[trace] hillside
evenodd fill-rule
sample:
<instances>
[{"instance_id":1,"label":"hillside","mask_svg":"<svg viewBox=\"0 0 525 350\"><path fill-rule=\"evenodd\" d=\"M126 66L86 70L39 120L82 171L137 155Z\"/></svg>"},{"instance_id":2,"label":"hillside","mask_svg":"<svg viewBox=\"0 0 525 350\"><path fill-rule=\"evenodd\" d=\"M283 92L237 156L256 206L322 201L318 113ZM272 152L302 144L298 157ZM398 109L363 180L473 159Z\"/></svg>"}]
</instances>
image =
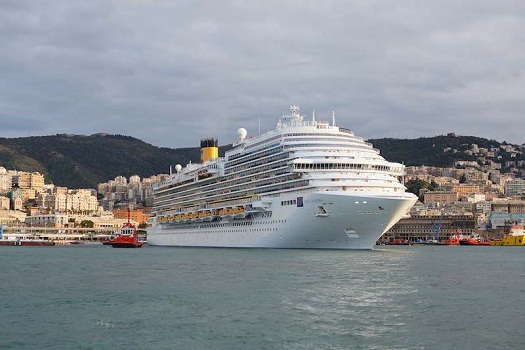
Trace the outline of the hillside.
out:
<instances>
[{"instance_id":1,"label":"hillside","mask_svg":"<svg viewBox=\"0 0 525 350\"><path fill-rule=\"evenodd\" d=\"M389 138L375 139L368 140L373 146L381 151L381 155L390 161L402 162L406 165L412 166L423 165L445 167L453 166L454 162L459 160L468 161L473 161L477 160L477 156L472 156L462 153L470 148L472 144L476 144L481 148L491 149L500 147L501 143L493 140L470 136L459 136L449 135L445 136L444 135L426 138L410 139L393 139ZM445 148L450 148L450 151L444 152Z\"/></svg>"},{"instance_id":2,"label":"hillside","mask_svg":"<svg viewBox=\"0 0 525 350\"><path fill-rule=\"evenodd\" d=\"M199 160L199 148L186 148L176 149L160 148L131 137L118 135L97 134L89 136L61 134L53 136L30 137L24 138L0 138L0 165L8 169L14 169L22 171L37 171L45 175L46 181L70 188L95 188L98 183L107 181L121 175L128 177L135 174L145 177L161 173L168 173L170 165L185 164L190 161L195 162Z\"/></svg>"},{"instance_id":3,"label":"hillside","mask_svg":"<svg viewBox=\"0 0 525 350\"><path fill-rule=\"evenodd\" d=\"M199 147L178 149L160 148L128 136L100 134L88 136L60 134L52 136L17 138L0 138L0 166L21 171L37 171L45 175L46 182L70 188L95 188L98 183L107 181L121 175L128 177L135 174L145 177L161 173L168 173L170 165L181 164L185 165L190 161L199 162ZM456 160L479 160L476 156L462 153L474 144L487 149L501 147L499 142L476 137L448 135L428 138L408 139L375 139L369 140L387 160L401 162L407 165L452 166ZM511 154L503 152L499 156L498 162L503 163L511 158ZM229 146L223 146L218 150L221 157ZM522 154L518 154L513 160L524 159Z\"/></svg>"}]
</instances>

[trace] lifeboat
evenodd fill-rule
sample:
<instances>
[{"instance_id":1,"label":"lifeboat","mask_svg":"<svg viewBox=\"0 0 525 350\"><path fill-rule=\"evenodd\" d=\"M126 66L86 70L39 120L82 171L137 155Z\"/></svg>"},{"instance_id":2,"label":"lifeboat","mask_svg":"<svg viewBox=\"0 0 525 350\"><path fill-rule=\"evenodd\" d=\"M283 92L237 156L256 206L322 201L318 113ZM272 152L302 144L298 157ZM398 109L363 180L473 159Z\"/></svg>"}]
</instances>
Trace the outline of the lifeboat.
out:
<instances>
[{"instance_id":1,"label":"lifeboat","mask_svg":"<svg viewBox=\"0 0 525 350\"><path fill-rule=\"evenodd\" d=\"M224 213L224 217L229 219L233 218L235 213L234 212L233 208L228 208L230 207L226 208L225 207Z\"/></svg>"},{"instance_id":2,"label":"lifeboat","mask_svg":"<svg viewBox=\"0 0 525 350\"><path fill-rule=\"evenodd\" d=\"M238 207L234 208L234 217L237 218L243 218L247 215L244 208L242 207Z\"/></svg>"},{"instance_id":3,"label":"lifeboat","mask_svg":"<svg viewBox=\"0 0 525 350\"><path fill-rule=\"evenodd\" d=\"M213 216L211 211L208 210L208 211L203 212L205 213L203 217L203 221L207 221L205 222L211 221L213 220Z\"/></svg>"}]
</instances>

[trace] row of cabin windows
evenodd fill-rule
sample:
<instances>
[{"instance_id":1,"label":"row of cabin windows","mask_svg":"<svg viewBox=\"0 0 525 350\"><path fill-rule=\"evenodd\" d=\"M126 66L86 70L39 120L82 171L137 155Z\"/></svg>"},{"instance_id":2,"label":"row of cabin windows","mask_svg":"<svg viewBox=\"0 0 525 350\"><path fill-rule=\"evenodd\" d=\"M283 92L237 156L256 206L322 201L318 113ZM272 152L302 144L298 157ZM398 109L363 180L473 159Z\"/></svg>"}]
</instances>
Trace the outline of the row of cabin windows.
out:
<instances>
[{"instance_id":1,"label":"row of cabin windows","mask_svg":"<svg viewBox=\"0 0 525 350\"><path fill-rule=\"evenodd\" d=\"M226 167L229 167L246 162L247 161L262 157L262 156L269 155L275 153L280 152L282 148L279 144L272 144L262 150L258 150L257 152L247 154L243 153L229 157L228 158L228 162L226 163Z\"/></svg>"},{"instance_id":2,"label":"row of cabin windows","mask_svg":"<svg viewBox=\"0 0 525 350\"><path fill-rule=\"evenodd\" d=\"M295 199L293 200L281 201L281 206L295 205L297 204L297 200Z\"/></svg>"},{"instance_id":3,"label":"row of cabin windows","mask_svg":"<svg viewBox=\"0 0 525 350\"><path fill-rule=\"evenodd\" d=\"M399 167L393 167L382 165L361 164L341 163L294 163L294 169L299 170L332 170L330 169L339 170L364 170L387 171L392 171L399 172L403 169Z\"/></svg>"},{"instance_id":4,"label":"row of cabin windows","mask_svg":"<svg viewBox=\"0 0 525 350\"><path fill-rule=\"evenodd\" d=\"M225 188L242 183L247 183L252 179L236 179L237 177L251 175L281 167L280 171L277 171L273 173L267 173L259 175L261 178L280 175L285 173L288 171L286 165L288 161L287 160L283 160L272 163L269 163L263 166L259 165L257 168L254 164L246 170L230 175L222 177L220 188L224 190ZM193 187L177 192L177 197L186 197L191 194L200 193L211 190L218 187L217 182L202 186L197 183L193 185ZM173 196L173 192L167 192L156 196L157 200L161 201L164 199L168 199Z\"/></svg>"},{"instance_id":5,"label":"row of cabin windows","mask_svg":"<svg viewBox=\"0 0 525 350\"><path fill-rule=\"evenodd\" d=\"M300 137L308 137L304 140L312 141L316 141L325 137L330 137L326 140L342 139L354 141L363 141L363 139L359 137L354 136L350 130L350 135L346 134L328 133L314 133L316 134L308 133L293 133L277 135L273 137L254 143L250 145L245 148L247 150L255 148L260 145L274 141L278 139L281 140L290 137L294 140L293 138ZM237 158L240 155L234 155L231 159Z\"/></svg>"},{"instance_id":6,"label":"row of cabin windows","mask_svg":"<svg viewBox=\"0 0 525 350\"><path fill-rule=\"evenodd\" d=\"M307 147L309 148L320 149L333 148L338 147L344 149L348 149L349 145L348 144L340 143L320 144L310 143L307 143L303 144L288 144L284 146L284 149L288 149L303 148ZM351 149L355 150L356 149L360 149L369 151L373 151L374 153L378 153L373 148L369 146L357 145L352 145Z\"/></svg>"},{"instance_id":7,"label":"row of cabin windows","mask_svg":"<svg viewBox=\"0 0 525 350\"><path fill-rule=\"evenodd\" d=\"M252 168L262 164L270 163L279 160L283 160L287 161L289 156L289 152L283 152L285 153L280 153L272 155L265 157L257 157L252 160L244 162L242 164L235 166L230 166L225 168L225 174L228 175L243 169Z\"/></svg>"},{"instance_id":8,"label":"row of cabin windows","mask_svg":"<svg viewBox=\"0 0 525 350\"><path fill-rule=\"evenodd\" d=\"M217 233L227 233L242 232L246 232L246 230L242 229L232 229L228 230L214 231L201 231L197 233L201 233L212 234ZM252 228L247 231L254 232L261 232L278 231L278 229L276 228Z\"/></svg>"},{"instance_id":9,"label":"row of cabin windows","mask_svg":"<svg viewBox=\"0 0 525 350\"><path fill-rule=\"evenodd\" d=\"M177 200L181 202L188 200L193 201L199 201L199 198L204 198L208 201L214 198L226 193L250 189L255 187L253 181L258 181L257 188L266 184L276 183L277 181L284 182L290 181L298 178L298 174L290 174L284 170L277 173L273 176L262 178L253 178L252 181L246 181L246 179L241 179L237 181L240 184L232 184L231 186L221 187L211 191L206 191L202 190L192 194L178 195ZM198 197L194 196L198 195Z\"/></svg>"},{"instance_id":10,"label":"row of cabin windows","mask_svg":"<svg viewBox=\"0 0 525 350\"><path fill-rule=\"evenodd\" d=\"M173 203L174 198L156 201L156 208L161 211L164 207L173 206L187 206L196 203L209 202L215 200L222 199L226 200L230 198L235 198L244 195L252 188L254 193L261 194L276 191L301 187L307 186L309 184L308 180L298 180L300 175L296 174L282 175L279 178L280 182L275 184L275 178L269 178L259 182L255 188L253 183L234 187L230 191L211 196L208 194L200 193L198 197L193 197L187 200L180 201L178 197L176 203Z\"/></svg>"}]
</instances>

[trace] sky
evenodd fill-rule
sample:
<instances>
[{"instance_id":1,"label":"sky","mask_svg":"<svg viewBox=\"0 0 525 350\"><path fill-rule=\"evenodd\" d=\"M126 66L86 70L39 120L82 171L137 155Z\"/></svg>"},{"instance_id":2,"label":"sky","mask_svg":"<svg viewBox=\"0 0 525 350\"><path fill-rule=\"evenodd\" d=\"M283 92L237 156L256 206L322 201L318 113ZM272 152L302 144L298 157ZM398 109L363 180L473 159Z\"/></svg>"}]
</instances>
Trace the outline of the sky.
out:
<instances>
[{"instance_id":1,"label":"sky","mask_svg":"<svg viewBox=\"0 0 525 350\"><path fill-rule=\"evenodd\" d=\"M349 128L362 138L420 138L453 133L521 144L525 142L525 0L443 0L439 1L373 0L274 1L182 0L0 0L0 137L25 137L65 133L87 135L98 133L129 135L159 147L198 147L203 137L218 137L220 145L236 142L238 128L244 127L253 136L274 128L278 118L295 103L309 119L315 109L316 120L331 120L334 111L337 125Z\"/></svg>"}]
</instances>

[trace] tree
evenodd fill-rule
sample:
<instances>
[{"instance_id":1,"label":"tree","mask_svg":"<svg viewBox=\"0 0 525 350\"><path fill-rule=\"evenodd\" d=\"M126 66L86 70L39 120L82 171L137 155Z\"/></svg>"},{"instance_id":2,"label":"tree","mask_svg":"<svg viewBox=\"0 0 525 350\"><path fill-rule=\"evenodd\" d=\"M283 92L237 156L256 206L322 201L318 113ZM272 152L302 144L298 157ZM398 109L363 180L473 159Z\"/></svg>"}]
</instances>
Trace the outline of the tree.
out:
<instances>
[{"instance_id":1,"label":"tree","mask_svg":"<svg viewBox=\"0 0 525 350\"><path fill-rule=\"evenodd\" d=\"M93 221L89 220L84 220L80 223L80 227L85 228L93 228L94 226L94 225Z\"/></svg>"},{"instance_id":2,"label":"tree","mask_svg":"<svg viewBox=\"0 0 525 350\"><path fill-rule=\"evenodd\" d=\"M407 191L413 193L419 197L420 190L423 189L427 189L431 190L431 185L431 184L425 181L418 178L414 179L412 179L406 182L405 185L407 187ZM432 186L433 187L435 188L435 186ZM422 200L422 198L419 199Z\"/></svg>"}]
</instances>

